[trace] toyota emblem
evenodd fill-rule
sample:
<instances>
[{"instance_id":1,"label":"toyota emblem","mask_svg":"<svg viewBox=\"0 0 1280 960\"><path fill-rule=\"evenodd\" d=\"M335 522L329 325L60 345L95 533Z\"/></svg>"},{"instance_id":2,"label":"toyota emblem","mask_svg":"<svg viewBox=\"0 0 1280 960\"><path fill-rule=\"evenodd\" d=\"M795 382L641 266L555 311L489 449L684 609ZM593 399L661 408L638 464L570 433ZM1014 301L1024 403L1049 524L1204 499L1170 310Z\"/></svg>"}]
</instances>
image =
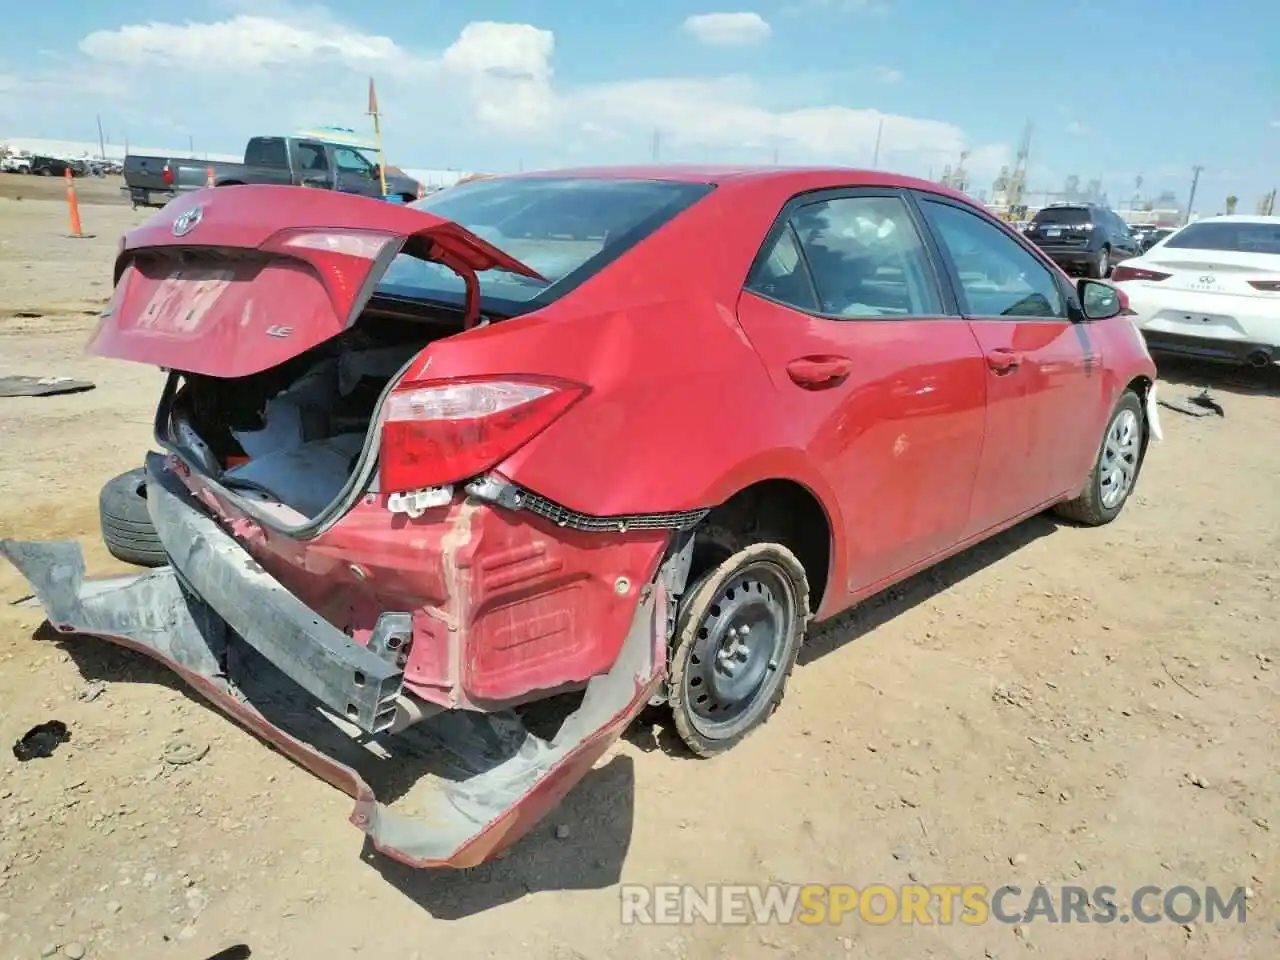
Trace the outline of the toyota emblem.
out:
<instances>
[{"instance_id":1,"label":"toyota emblem","mask_svg":"<svg viewBox=\"0 0 1280 960\"><path fill-rule=\"evenodd\" d=\"M1215 283L1215 277L1211 275L1207 275L1199 277L1199 282L1206 285Z\"/></svg>"},{"instance_id":2,"label":"toyota emblem","mask_svg":"<svg viewBox=\"0 0 1280 960\"><path fill-rule=\"evenodd\" d=\"M183 213L174 220L172 227L172 234L176 237L183 237L189 234L201 222L203 214L202 208L198 206Z\"/></svg>"}]
</instances>

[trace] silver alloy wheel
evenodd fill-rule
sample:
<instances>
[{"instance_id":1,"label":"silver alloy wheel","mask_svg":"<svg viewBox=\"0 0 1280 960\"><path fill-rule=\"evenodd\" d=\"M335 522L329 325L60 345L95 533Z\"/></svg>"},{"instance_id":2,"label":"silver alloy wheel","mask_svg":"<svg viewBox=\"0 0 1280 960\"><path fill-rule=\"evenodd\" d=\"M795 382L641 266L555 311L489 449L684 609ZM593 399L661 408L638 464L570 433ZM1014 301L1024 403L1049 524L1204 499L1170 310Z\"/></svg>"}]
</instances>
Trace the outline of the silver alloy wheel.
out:
<instances>
[{"instance_id":1,"label":"silver alloy wheel","mask_svg":"<svg viewBox=\"0 0 1280 960\"><path fill-rule=\"evenodd\" d=\"M1109 271L1109 255L1105 248L1100 251L1098 265L1099 278L1105 279Z\"/></svg>"},{"instance_id":2,"label":"silver alloy wheel","mask_svg":"<svg viewBox=\"0 0 1280 960\"><path fill-rule=\"evenodd\" d=\"M1108 428L1104 441L1098 471L1101 503L1106 510L1113 510L1124 501L1133 485L1136 475L1141 442L1141 429L1137 415L1132 410L1124 409L1117 415Z\"/></svg>"}]
</instances>

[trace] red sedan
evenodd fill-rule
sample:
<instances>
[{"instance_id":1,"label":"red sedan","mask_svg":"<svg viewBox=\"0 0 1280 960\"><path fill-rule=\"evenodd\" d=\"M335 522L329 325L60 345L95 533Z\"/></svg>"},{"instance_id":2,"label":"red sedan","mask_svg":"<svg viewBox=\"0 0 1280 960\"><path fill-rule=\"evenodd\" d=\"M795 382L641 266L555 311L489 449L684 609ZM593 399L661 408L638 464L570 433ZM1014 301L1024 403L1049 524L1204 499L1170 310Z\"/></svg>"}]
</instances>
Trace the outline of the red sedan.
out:
<instances>
[{"instance_id":1,"label":"red sedan","mask_svg":"<svg viewBox=\"0 0 1280 960\"><path fill-rule=\"evenodd\" d=\"M106 584L86 581L77 545L1 542L57 626L136 647L170 665L219 706L357 799L353 819L384 852L411 864L464 866L483 861L524 833L582 776L648 702L666 702L682 738L698 756L724 751L766 720L780 700L808 626L1047 507L1085 525L1111 522L1131 494L1157 423L1153 364L1114 287L1094 280L1073 283L1031 245L967 198L927 181L844 169L684 169L659 167L565 171L474 180L402 208L342 194L255 185L212 189L181 197L121 241L114 298L91 345L96 353L167 368L144 494L167 568Z\"/></svg>"}]
</instances>

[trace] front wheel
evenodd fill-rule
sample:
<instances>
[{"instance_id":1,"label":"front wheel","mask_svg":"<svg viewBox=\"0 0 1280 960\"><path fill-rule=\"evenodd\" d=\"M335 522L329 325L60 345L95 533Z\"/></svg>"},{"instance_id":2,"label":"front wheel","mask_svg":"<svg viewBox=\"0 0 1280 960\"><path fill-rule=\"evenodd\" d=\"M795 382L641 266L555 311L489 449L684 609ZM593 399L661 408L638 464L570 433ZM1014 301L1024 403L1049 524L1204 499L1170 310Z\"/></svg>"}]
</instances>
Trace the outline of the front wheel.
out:
<instances>
[{"instance_id":1,"label":"front wheel","mask_svg":"<svg viewBox=\"0 0 1280 960\"><path fill-rule=\"evenodd\" d=\"M1118 516L1135 486L1141 463L1146 428L1140 399L1133 390L1125 390L1106 426L1098 453L1084 489L1076 499L1058 505L1055 509L1064 518L1090 526L1099 526L1110 522Z\"/></svg>"},{"instance_id":2,"label":"front wheel","mask_svg":"<svg viewBox=\"0 0 1280 960\"><path fill-rule=\"evenodd\" d=\"M786 682L794 666L808 619L809 588L803 567L791 551L775 542L746 545L695 581L682 599L670 661L669 704L678 734L693 753L707 758L732 747L769 718L783 697Z\"/></svg>"}]
</instances>

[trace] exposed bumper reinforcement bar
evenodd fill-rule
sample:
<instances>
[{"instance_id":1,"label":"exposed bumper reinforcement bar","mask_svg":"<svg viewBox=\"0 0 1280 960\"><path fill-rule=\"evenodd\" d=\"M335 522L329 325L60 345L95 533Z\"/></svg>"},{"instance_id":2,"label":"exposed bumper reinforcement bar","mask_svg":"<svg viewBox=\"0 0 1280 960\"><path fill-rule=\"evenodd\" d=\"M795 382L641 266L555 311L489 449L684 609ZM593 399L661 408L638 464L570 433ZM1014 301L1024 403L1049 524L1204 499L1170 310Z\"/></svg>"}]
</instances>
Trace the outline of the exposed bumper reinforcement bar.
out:
<instances>
[{"instance_id":1,"label":"exposed bumper reinforcement bar","mask_svg":"<svg viewBox=\"0 0 1280 960\"><path fill-rule=\"evenodd\" d=\"M181 579L237 634L326 707L349 720L366 733L379 733L391 727L403 681L403 670L319 617L268 573L200 507L159 454L150 454L147 463L147 506L171 564Z\"/></svg>"},{"instance_id":2,"label":"exposed bumper reinforcement bar","mask_svg":"<svg viewBox=\"0 0 1280 960\"><path fill-rule=\"evenodd\" d=\"M519 713L442 712L394 735L362 732L319 699L313 689L272 661L289 635L297 645L312 642L293 615L280 616L299 601L268 577L229 536L224 544L182 512L204 516L174 493L159 457L149 465L149 504L174 565L134 577L88 580L78 543L0 541L0 552L26 577L52 625L61 632L91 634L144 653L167 665L210 701L297 762L355 799L351 822L362 829L381 853L415 867L470 867L485 861L524 835L586 774L654 694L664 675L667 592L661 575L644 593L613 669L590 680L579 704L548 739L533 734ZM232 617L259 633L250 645L231 622ZM199 592L206 589L226 613L220 616ZM174 568L192 570L190 581ZM282 659L298 664L296 651ZM263 633L279 631L264 643Z\"/></svg>"}]
</instances>

